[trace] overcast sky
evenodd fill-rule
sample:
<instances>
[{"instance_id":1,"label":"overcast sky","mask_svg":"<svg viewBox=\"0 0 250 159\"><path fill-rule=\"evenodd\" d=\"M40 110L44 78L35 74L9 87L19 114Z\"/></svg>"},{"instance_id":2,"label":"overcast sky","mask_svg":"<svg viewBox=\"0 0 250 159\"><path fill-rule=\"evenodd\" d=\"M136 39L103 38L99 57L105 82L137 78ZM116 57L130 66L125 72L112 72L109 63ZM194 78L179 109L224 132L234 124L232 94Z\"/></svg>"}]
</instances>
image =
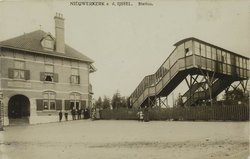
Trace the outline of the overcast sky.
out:
<instances>
[{"instance_id":1,"label":"overcast sky","mask_svg":"<svg viewBox=\"0 0 250 159\"><path fill-rule=\"evenodd\" d=\"M93 86L95 97L106 95L112 97L113 93L119 90L122 95L127 96L131 94L142 79L146 75L154 73L173 50L174 48L173 44L182 39L189 37L195 37L208 42L232 51L249 57L250 53L250 1L246 0L230 1L178 1L152 0L153 6L137 6L136 1L131 1L134 5L130 7L98 6L100 7L86 6L70 6L70 1L58 2L60 1L49 1L35 2L27 1L5 2L0 0L0 41L39 29L41 24L42 31L51 32L54 36L54 16L56 12L62 13L65 18L65 42L91 58L95 61L94 65L97 69L97 72L91 74L91 82Z\"/></svg>"}]
</instances>

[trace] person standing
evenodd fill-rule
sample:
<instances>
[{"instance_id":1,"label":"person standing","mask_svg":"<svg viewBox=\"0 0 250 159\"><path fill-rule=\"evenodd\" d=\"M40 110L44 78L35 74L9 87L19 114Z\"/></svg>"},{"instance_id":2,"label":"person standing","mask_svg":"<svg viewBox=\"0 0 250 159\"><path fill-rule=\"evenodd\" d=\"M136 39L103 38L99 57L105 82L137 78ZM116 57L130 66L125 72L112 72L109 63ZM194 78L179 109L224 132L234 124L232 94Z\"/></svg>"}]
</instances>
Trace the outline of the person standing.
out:
<instances>
[{"instance_id":1,"label":"person standing","mask_svg":"<svg viewBox=\"0 0 250 159\"><path fill-rule=\"evenodd\" d=\"M81 111L82 113L81 109L77 109L77 119L80 120L81 118Z\"/></svg>"},{"instance_id":2,"label":"person standing","mask_svg":"<svg viewBox=\"0 0 250 159\"><path fill-rule=\"evenodd\" d=\"M75 120L75 114L76 116L75 112L76 113L75 109L72 109L71 112L72 116L72 120Z\"/></svg>"},{"instance_id":3,"label":"person standing","mask_svg":"<svg viewBox=\"0 0 250 159\"><path fill-rule=\"evenodd\" d=\"M139 120L143 122L144 118L144 115L142 110L140 110L139 113Z\"/></svg>"},{"instance_id":4,"label":"person standing","mask_svg":"<svg viewBox=\"0 0 250 159\"><path fill-rule=\"evenodd\" d=\"M144 116L144 122L148 122L149 120L149 112L148 107L145 107L144 110L144 114L143 112Z\"/></svg>"},{"instance_id":5,"label":"person standing","mask_svg":"<svg viewBox=\"0 0 250 159\"><path fill-rule=\"evenodd\" d=\"M91 115L91 119L94 120L96 119L96 112L95 108L92 108Z\"/></svg>"},{"instance_id":6,"label":"person standing","mask_svg":"<svg viewBox=\"0 0 250 159\"><path fill-rule=\"evenodd\" d=\"M65 120L68 121L68 112L66 110L64 114L65 116Z\"/></svg>"},{"instance_id":7,"label":"person standing","mask_svg":"<svg viewBox=\"0 0 250 159\"><path fill-rule=\"evenodd\" d=\"M63 115L61 110L60 109L59 116L59 121L60 123L62 119L62 115Z\"/></svg>"}]
</instances>

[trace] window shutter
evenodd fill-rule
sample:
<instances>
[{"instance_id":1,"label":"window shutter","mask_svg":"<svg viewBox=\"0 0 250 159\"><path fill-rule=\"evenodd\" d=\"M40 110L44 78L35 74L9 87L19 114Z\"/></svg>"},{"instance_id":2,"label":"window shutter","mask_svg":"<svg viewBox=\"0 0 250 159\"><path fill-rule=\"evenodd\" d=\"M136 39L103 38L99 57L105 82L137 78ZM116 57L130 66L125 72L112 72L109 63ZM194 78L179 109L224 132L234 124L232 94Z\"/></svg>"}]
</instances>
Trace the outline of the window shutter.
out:
<instances>
[{"instance_id":1,"label":"window shutter","mask_svg":"<svg viewBox=\"0 0 250 159\"><path fill-rule=\"evenodd\" d=\"M10 68L8 70L8 77L12 79L14 78L14 69Z\"/></svg>"},{"instance_id":2,"label":"window shutter","mask_svg":"<svg viewBox=\"0 0 250 159\"><path fill-rule=\"evenodd\" d=\"M40 80L43 81L45 80L45 73L44 72L40 72Z\"/></svg>"},{"instance_id":3,"label":"window shutter","mask_svg":"<svg viewBox=\"0 0 250 159\"><path fill-rule=\"evenodd\" d=\"M70 100L65 100L65 110L70 110Z\"/></svg>"},{"instance_id":4,"label":"window shutter","mask_svg":"<svg viewBox=\"0 0 250 159\"><path fill-rule=\"evenodd\" d=\"M42 111L43 109L43 100L41 99L37 99L36 102L37 107L37 111Z\"/></svg>"},{"instance_id":5,"label":"window shutter","mask_svg":"<svg viewBox=\"0 0 250 159\"><path fill-rule=\"evenodd\" d=\"M84 109L86 108L86 100L81 100L81 108Z\"/></svg>"},{"instance_id":6,"label":"window shutter","mask_svg":"<svg viewBox=\"0 0 250 159\"><path fill-rule=\"evenodd\" d=\"M30 70L25 70L25 80L30 80Z\"/></svg>"},{"instance_id":7,"label":"window shutter","mask_svg":"<svg viewBox=\"0 0 250 159\"><path fill-rule=\"evenodd\" d=\"M72 83L72 78L73 78L71 74L70 79L70 83Z\"/></svg>"},{"instance_id":8,"label":"window shutter","mask_svg":"<svg viewBox=\"0 0 250 159\"><path fill-rule=\"evenodd\" d=\"M56 100L56 110L62 110L62 100Z\"/></svg>"},{"instance_id":9,"label":"window shutter","mask_svg":"<svg viewBox=\"0 0 250 159\"><path fill-rule=\"evenodd\" d=\"M54 75L54 82L58 82L59 81L58 78L58 74L56 73L54 73L53 77Z\"/></svg>"},{"instance_id":10,"label":"window shutter","mask_svg":"<svg viewBox=\"0 0 250 159\"><path fill-rule=\"evenodd\" d=\"M80 84L80 76L78 76L78 84Z\"/></svg>"}]
</instances>

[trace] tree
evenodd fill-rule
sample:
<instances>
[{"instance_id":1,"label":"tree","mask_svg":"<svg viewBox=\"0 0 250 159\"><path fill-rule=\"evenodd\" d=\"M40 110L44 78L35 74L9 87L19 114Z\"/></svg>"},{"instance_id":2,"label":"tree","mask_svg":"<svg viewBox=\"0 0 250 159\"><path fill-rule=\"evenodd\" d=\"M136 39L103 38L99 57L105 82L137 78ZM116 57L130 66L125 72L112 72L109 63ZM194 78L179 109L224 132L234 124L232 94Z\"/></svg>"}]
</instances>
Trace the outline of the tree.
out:
<instances>
[{"instance_id":1,"label":"tree","mask_svg":"<svg viewBox=\"0 0 250 159\"><path fill-rule=\"evenodd\" d=\"M129 97L127 97L127 106L130 110L132 107L131 102Z\"/></svg>"},{"instance_id":2,"label":"tree","mask_svg":"<svg viewBox=\"0 0 250 159\"><path fill-rule=\"evenodd\" d=\"M223 99L224 99L226 103L232 101L248 101L247 96L249 96L245 93L244 93L242 89L238 88L236 88L236 89L228 91L223 95Z\"/></svg>"},{"instance_id":3,"label":"tree","mask_svg":"<svg viewBox=\"0 0 250 159\"><path fill-rule=\"evenodd\" d=\"M113 95L111 103L113 108L114 109L118 109L120 107L121 103L121 97L119 91L118 91Z\"/></svg>"},{"instance_id":4,"label":"tree","mask_svg":"<svg viewBox=\"0 0 250 159\"><path fill-rule=\"evenodd\" d=\"M95 107L98 108L102 108L103 104L102 99L100 96L96 102L95 100Z\"/></svg>"},{"instance_id":5,"label":"tree","mask_svg":"<svg viewBox=\"0 0 250 159\"><path fill-rule=\"evenodd\" d=\"M110 107L110 99L106 96L104 96L102 104L102 108L105 109L109 109Z\"/></svg>"},{"instance_id":6,"label":"tree","mask_svg":"<svg viewBox=\"0 0 250 159\"><path fill-rule=\"evenodd\" d=\"M128 108L127 102L127 98L125 97L121 97L121 103L120 107L124 108Z\"/></svg>"}]
</instances>

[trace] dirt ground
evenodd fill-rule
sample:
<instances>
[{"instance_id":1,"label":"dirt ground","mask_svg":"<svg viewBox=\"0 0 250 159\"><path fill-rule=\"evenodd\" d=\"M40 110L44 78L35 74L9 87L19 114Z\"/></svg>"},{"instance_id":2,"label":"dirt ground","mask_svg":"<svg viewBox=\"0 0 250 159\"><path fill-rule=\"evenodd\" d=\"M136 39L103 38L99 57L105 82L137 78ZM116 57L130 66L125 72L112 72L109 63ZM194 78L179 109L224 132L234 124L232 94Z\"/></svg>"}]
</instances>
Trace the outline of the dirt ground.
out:
<instances>
[{"instance_id":1,"label":"dirt ground","mask_svg":"<svg viewBox=\"0 0 250 159\"><path fill-rule=\"evenodd\" d=\"M98 121L83 120L73 121L34 125L18 126L6 127L4 132L0 132L0 159L87 159L156 159L243 159L247 159L249 152L249 122L187 122L165 121L152 121L148 122L128 121L108 121L102 120Z\"/></svg>"}]
</instances>

